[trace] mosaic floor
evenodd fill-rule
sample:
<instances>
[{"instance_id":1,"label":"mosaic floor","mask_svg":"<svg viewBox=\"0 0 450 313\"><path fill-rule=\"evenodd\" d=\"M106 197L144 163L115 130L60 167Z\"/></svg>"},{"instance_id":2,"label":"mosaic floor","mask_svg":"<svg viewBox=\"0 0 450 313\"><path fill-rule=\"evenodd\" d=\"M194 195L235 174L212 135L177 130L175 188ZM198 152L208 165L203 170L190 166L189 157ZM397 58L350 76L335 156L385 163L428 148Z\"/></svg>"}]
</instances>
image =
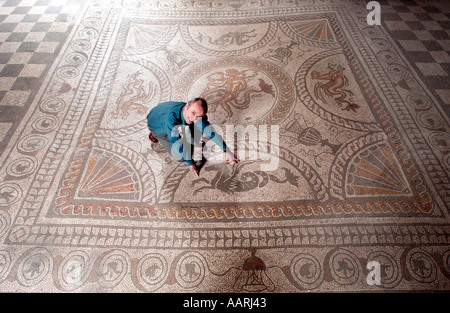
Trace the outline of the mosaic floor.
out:
<instances>
[{"instance_id":1,"label":"mosaic floor","mask_svg":"<svg viewBox=\"0 0 450 313\"><path fill-rule=\"evenodd\" d=\"M441 1L380 1L382 25L367 25L366 2L335 0L255 0L193 1L173 0L69 1L9 0L0 2L0 292L268 292L387 291L450 290L450 138L449 131L450 67L449 6ZM227 126L240 125L244 133L257 134L258 142L235 142L244 152L238 165L207 161L196 178L184 164L173 161L160 145L149 142L145 115L159 102L172 100L185 101L194 96L203 96L209 101L209 120L227 136Z\"/></svg>"}]
</instances>

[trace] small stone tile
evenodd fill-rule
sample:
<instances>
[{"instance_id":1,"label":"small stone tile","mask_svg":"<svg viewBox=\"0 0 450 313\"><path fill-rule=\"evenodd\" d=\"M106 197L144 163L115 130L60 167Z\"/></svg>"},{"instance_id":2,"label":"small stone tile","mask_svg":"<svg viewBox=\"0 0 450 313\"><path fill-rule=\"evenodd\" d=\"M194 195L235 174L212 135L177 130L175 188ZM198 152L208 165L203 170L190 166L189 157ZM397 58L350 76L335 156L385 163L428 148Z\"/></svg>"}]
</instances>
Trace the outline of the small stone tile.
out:
<instances>
[{"instance_id":1,"label":"small stone tile","mask_svg":"<svg viewBox=\"0 0 450 313\"><path fill-rule=\"evenodd\" d=\"M415 40L399 40L399 42L403 47L406 51L427 51L426 47L419 41Z\"/></svg>"},{"instance_id":2,"label":"small stone tile","mask_svg":"<svg viewBox=\"0 0 450 313\"><path fill-rule=\"evenodd\" d=\"M445 51L450 51L450 40L437 40L438 43L442 46Z\"/></svg>"},{"instance_id":3,"label":"small stone tile","mask_svg":"<svg viewBox=\"0 0 450 313\"><path fill-rule=\"evenodd\" d=\"M16 79L15 77L0 77L0 91L7 91L11 88L14 83Z\"/></svg>"},{"instance_id":4,"label":"small stone tile","mask_svg":"<svg viewBox=\"0 0 450 313\"><path fill-rule=\"evenodd\" d=\"M448 89L436 89L437 94L438 94L444 103L450 105L450 90Z\"/></svg>"},{"instance_id":5,"label":"small stone tile","mask_svg":"<svg viewBox=\"0 0 450 313\"><path fill-rule=\"evenodd\" d=\"M24 14L11 14L2 22L5 23L16 23L21 22L26 15Z\"/></svg>"},{"instance_id":6,"label":"small stone tile","mask_svg":"<svg viewBox=\"0 0 450 313\"><path fill-rule=\"evenodd\" d=\"M14 54L12 53L0 53L0 64L7 64L8 62Z\"/></svg>"},{"instance_id":7,"label":"small stone tile","mask_svg":"<svg viewBox=\"0 0 450 313\"><path fill-rule=\"evenodd\" d=\"M29 42L41 42L45 36L46 34L46 32L29 32L24 41Z\"/></svg>"},{"instance_id":8,"label":"small stone tile","mask_svg":"<svg viewBox=\"0 0 450 313\"><path fill-rule=\"evenodd\" d=\"M38 47L36 48L36 52L50 53L54 53L59 44L59 42L40 42Z\"/></svg>"},{"instance_id":9,"label":"small stone tile","mask_svg":"<svg viewBox=\"0 0 450 313\"><path fill-rule=\"evenodd\" d=\"M398 13L399 17L400 15L400 20L405 21L419 21L419 20L415 14L413 13Z\"/></svg>"},{"instance_id":10,"label":"small stone tile","mask_svg":"<svg viewBox=\"0 0 450 313\"><path fill-rule=\"evenodd\" d=\"M442 30L442 28L440 24L438 22L434 21L422 21L422 23L427 30Z\"/></svg>"},{"instance_id":11,"label":"small stone tile","mask_svg":"<svg viewBox=\"0 0 450 313\"><path fill-rule=\"evenodd\" d=\"M409 25L408 25L403 21L385 21L385 23L391 31L392 30L409 30L411 29Z\"/></svg>"},{"instance_id":12,"label":"small stone tile","mask_svg":"<svg viewBox=\"0 0 450 313\"><path fill-rule=\"evenodd\" d=\"M44 13L46 9L46 7L44 6L33 6L28 13L29 14L35 14L39 15L44 14Z\"/></svg>"},{"instance_id":13,"label":"small stone tile","mask_svg":"<svg viewBox=\"0 0 450 313\"><path fill-rule=\"evenodd\" d=\"M430 55L432 55L433 59L438 63L450 63L450 56L448 52L446 51L429 51Z\"/></svg>"},{"instance_id":14,"label":"small stone tile","mask_svg":"<svg viewBox=\"0 0 450 313\"><path fill-rule=\"evenodd\" d=\"M40 14L28 14L23 18L22 22L37 22L41 16Z\"/></svg>"},{"instance_id":15,"label":"small stone tile","mask_svg":"<svg viewBox=\"0 0 450 313\"><path fill-rule=\"evenodd\" d=\"M5 40L8 42L20 42L24 41L24 40L27 35L27 33L25 32L14 32Z\"/></svg>"},{"instance_id":16,"label":"small stone tile","mask_svg":"<svg viewBox=\"0 0 450 313\"><path fill-rule=\"evenodd\" d=\"M427 30L415 30L414 33L418 40L428 40L433 37L432 36Z\"/></svg>"},{"instance_id":17,"label":"small stone tile","mask_svg":"<svg viewBox=\"0 0 450 313\"><path fill-rule=\"evenodd\" d=\"M418 20L423 21L430 21L433 19L426 13L414 13L414 14L417 18Z\"/></svg>"},{"instance_id":18,"label":"small stone tile","mask_svg":"<svg viewBox=\"0 0 450 313\"><path fill-rule=\"evenodd\" d=\"M32 55L32 53L30 52L15 52L10 58L7 63L10 64L27 64L30 59Z\"/></svg>"},{"instance_id":19,"label":"small stone tile","mask_svg":"<svg viewBox=\"0 0 450 313\"><path fill-rule=\"evenodd\" d=\"M23 107L27 100L30 94L30 91L14 90L9 90L5 95L0 102L0 105L7 106L14 106Z\"/></svg>"},{"instance_id":20,"label":"small stone tile","mask_svg":"<svg viewBox=\"0 0 450 313\"><path fill-rule=\"evenodd\" d=\"M19 75L19 77L40 77L46 66L45 64L26 64Z\"/></svg>"},{"instance_id":21,"label":"small stone tile","mask_svg":"<svg viewBox=\"0 0 450 313\"><path fill-rule=\"evenodd\" d=\"M422 43L426 48L429 51L440 51L444 50L443 48L437 41L433 40L425 40L427 41L422 41Z\"/></svg>"},{"instance_id":22,"label":"small stone tile","mask_svg":"<svg viewBox=\"0 0 450 313\"><path fill-rule=\"evenodd\" d=\"M417 40L417 38L413 32L409 30L396 30L391 32L394 39L399 40Z\"/></svg>"},{"instance_id":23,"label":"small stone tile","mask_svg":"<svg viewBox=\"0 0 450 313\"><path fill-rule=\"evenodd\" d=\"M412 30L424 30L426 29L422 22L418 21L405 21L404 23Z\"/></svg>"},{"instance_id":24,"label":"small stone tile","mask_svg":"<svg viewBox=\"0 0 450 313\"><path fill-rule=\"evenodd\" d=\"M58 15L59 14L43 14L38 21L39 22L54 22Z\"/></svg>"},{"instance_id":25,"label":"small stone tile","mask_svg":"<svg viewBox=\"0 0 450 313\"><path fill-rule=\"evenodd\" d=\"M16 28L17 24L18 23L1 23L0 26L0 32L6 32L10 33Z\"/></svg>"},{"instance_id":26,"label":"small stone tile","mask_svg":"<svg viewBox=\"0 0 450 313\"><path fill-rule=\"evenodd\" d=\"M442 68L439 64L435 63L423 63L417 62L416 64L417 66L421 71L424 75L430 76L434 75L435 76L447 76L447 74Z\"/></svg>"},{"instance_id":27,"label":"small stone tile","mask_svg":"<svg viewBox=\"0 0 450 313\"><path fill-rule=\"evenodd\" d=\"M382 21L403 21L402 17L397 13L382 13Z\"/></svg>"},{"instance_id":28,"label":"small stone tile","mask_svg":"<svg viewBox=\"0 0 450 313\"><path fill-rule=\"evenodd\" d=\"M12 125L12 123L8 122L0 122L0 141L3 141L8 132ZM0 114L1 112L1 107L0 109Z\"/></svg>"},{"instance_id":29,"label":"small stone tile","mask_svg":"<svg viewBox=\"0 0 450 313\"><path fill-rule=\"evenodd\" d=\"M34 52L38 46L38 43L36 42L23 42L17 49L18 52ZM1 46L0 48L1 50Z\"/></svg>"},{"instance_id":30,"label":"small stone tile","mask_svg":"<svg viewBox=\"0 0 450 313\"><path fill-rule=\"evenodd\" d=\"M34 64L52 64L55 58L52 53L38 52L37 52L33 54L33 55L29 62L29 63Z\"/></svg>"},{"instance_id":31,"label":"small stone tile","mask_svg":"<svg viewBox=\"0 0 450 313\"><path fill-rule=\"evenodd\" d=\"M48 31L49 27L50 29L51 23L49 22L36 22L32 29L31 28L31 32L39 32Z\"/></svg>"},{"instance_id":32,"label":"small stone tile","mask_svg":"<svg viewBox=\"0 0 450 313\"><path fill-rule=\"evenodd\" d=\"M441 40L446 40L450 39L450 36L448 32L443 30L429 30L429 32L433 37L434 39Z\"/></svg>"},{"instance_id":33,"label":"small stone tile","mask_svg":"<svg viewBox=\"0 0 450 313\"><path fill-rule=\"evenodd\" d=\"M0 52L16 52L21 45L23 43L19 42L4 42L0 47Z\"/></svg>"},{"instance_id":34,"label":"small stone tile","mask_svg":"<svg viewBox=\"0 0 450 313\"><path fill-rule=\"evenodd\" d=\"M412 51L408 52L408 57L412 62L417 63L415 62L428 63L434 63L435 61L429 51Z\"/></svg>"},{"instance_id":35,"label":"small stone tile","mask_svg":"<svg viewBox=\"0 0 450 313\"><path fill-rule=\"evenodd\" d=\"M17 77L23 68L25 66L22 64L6 64L0 73L0 76L3 77Z\"/></svg>"},{"instance_id":36,"label":"small stone tile","mask_svg":"<svg viewBox=\"0 0 450 313\"><path fill-rule=\"evenodd\" d=\"M429 85L427 86L433 86L434 89L450 89L450 80L449 80L447 75L436 75L432 76L428 76L426 79L426 83Z\"/></svg>"},{"instance_id":37,"label":"small stone tile","mask_svg":"<svg viewBox=\"0 0 450 313\"><path fill-rule=\"evenodd\" d=\"M51 26L48 31L51 32L66 32L68 30L68 26L69 26L67 22L53 22Z\"/></svg>"},{"instance_id":38,"label":"small stone tile","mask_svg":"<svg viewBox=\"0 0 450 313\"><path fill-rule=\"evenodd\" d=\"M21 0L9 0L5 1L2 5L2 6L7 7L16 7L20 4Z\"/></svg>"},{"instance_id":39,"label":"small stone tile","mask_svg":"<svg viewBox=\"0 0 450 313\"><path fill-rule=\"evenodd\" d=\"M40 82L38 78L32 77L17 77L14 82L10 89L13 90L25 90L23 91L37 90L40 86Z\"/></svg>"},{"instance_id":40,"label":"small stone tile","mask_svg":"<svg viewBox=\"0 0 450 313\"><path fill-rule=\"evenodd\" d=\"M18 6L18 7L14 9L11 13L12 14L27 14L32 7L30 6Z\"/></svg>"},{"instance_id":41,"label":"small stone tile","mask_svg":"<svg viewBox=\"0 0 450 313\"><path fill-rule=\"evenodd\" d=\"M4 5L0 7L0 15L4 15L7 16L11 14L11 12L13 12L15 8L16 7L7 7Z\"/></svg>"},{"instance_id":42,"label":"small stone tile","mask_svg":"<svg viewBox=\"0 0 450 313\"><path fill-rule=\"evenodd\" d=\"M14 32L30 32L34 25L34 23L32 22L22 22L18 23L14 30Z\"/></svg>"}]
</instances>

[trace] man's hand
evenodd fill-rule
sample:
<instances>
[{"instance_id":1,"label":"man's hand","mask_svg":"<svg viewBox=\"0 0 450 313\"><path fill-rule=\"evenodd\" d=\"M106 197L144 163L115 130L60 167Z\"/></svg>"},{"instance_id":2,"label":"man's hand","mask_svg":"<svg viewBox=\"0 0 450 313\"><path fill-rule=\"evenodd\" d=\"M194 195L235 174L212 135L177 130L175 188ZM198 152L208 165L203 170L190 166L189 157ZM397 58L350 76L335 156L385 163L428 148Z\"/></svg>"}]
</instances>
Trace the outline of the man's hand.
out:
<instances>
[{"instance_id":1,"label":"man's hand","mask_svg":"<svg viewBox=\"0 0 450 313\"><path fill-rule=\"evenodd\" d=\"M198 178L199 174L199 171L196 165L194 164L190 166L189 165L189 169L190 171L195 173Z\"/></svg>"},{"instance_id":2,"label":"man's hand","mask_svg":"<svg viewBox=\"0 0 450 313\"><path fill-rule=\"evenodd\" d=\"M228 151L226 151L225 154L225 158L226 162L231 162L238 163L239 161L235 155Z\"/></svg>"}]
</instances>

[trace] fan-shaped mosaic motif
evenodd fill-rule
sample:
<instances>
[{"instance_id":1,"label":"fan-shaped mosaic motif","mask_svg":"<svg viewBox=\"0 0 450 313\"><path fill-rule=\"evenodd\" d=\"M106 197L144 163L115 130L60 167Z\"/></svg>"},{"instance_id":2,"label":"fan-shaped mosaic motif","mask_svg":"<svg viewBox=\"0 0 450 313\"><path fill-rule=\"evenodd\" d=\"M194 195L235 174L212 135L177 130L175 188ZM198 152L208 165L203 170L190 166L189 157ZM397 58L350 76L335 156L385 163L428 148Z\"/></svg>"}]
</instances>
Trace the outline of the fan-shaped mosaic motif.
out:
<instances>
[{"instance_id":1,"label":"fan-shaped mosaic motif","mask_svg":"<svg viewBox=\"0 0 450 313\"><path fill-rule=\"evenodd\" d=\"M349 167L346 180L347 192L348 196L404 195L410 193L403 173L391 150L384 144L380 144L365 150L358 154L353 160Z\"/></svg>"},{"instance_id":2,"label":"fan-shaped mosaic motif","mask_svg":"<svg viewBox=\"0 0 450 313\"><path fill-rule=\"evenodd\" d=\"M78 196L82 198L123 199L132 200L139 200L140 196L140 187L137 175L130 164L122 158L110 152L95 149L87 160L85 172L81 179Z\"/></svg>"},{"instance_id":3,"label":"fan-shaped mosaic motif","mask_svg":"<svg viewBox=\"0 0 450 313\"><path fill-rule=\"evenodd\" d=\"M127 37L124 44L125 46L124 54L143 54L161 47L173 38L177 30L176 26L168 25L149 25L145 22L141 21L134 23L127 21L122 26L124 31L127 31Z\"/></svg>"},{"instance_id":4,"label":"fan-shaped mosaic motif","mask_svg":"<svg viewBox=\"0 0 450 313\"><path fill-rule=\"evenodd\" d=\"M306 20L291 22L292 29L294 29L296 33L302 36L311 40L328 43L331 42L335 42L335 38L327 20L325 19L318 20Z\"/></svg>"},{"instance_id":5,"label":"fan-shaped mosaic motif","mask_svg":"<svg viewBox=\"0 0 450 313\"><path fill-rule=\"evenodd\" d=\"M126 48L132 48L143 47L154 44L167 32L168 27L166 26L153 27L149 27L145 25L132 25L130 28L126 44Z\"/></svg>"}]
</instances>

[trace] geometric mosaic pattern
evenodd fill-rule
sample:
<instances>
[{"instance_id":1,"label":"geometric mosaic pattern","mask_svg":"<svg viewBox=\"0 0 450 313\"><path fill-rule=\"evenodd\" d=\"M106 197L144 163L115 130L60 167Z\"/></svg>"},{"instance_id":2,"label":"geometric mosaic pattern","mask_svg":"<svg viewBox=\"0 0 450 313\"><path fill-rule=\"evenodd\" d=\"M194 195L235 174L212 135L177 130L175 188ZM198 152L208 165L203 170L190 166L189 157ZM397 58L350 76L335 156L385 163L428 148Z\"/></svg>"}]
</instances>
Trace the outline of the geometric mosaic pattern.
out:
<instances>
[{"instance_id":1,"label":"geometric mosaic pattern","mask_svg":"<svg viewBox=\"0 0 450 313\"><path fill-rule=\"evenodd\" d=\"M18 67L9 66L9 60L22 57L19 50L5 52L1 79L10 83L0 96L12 100L16 82L27 73L39 77L21 110L11 111L0 121L2 146L0 173L0 291L204 292L402 291L450 289L450 196L449 119L444 108L448 91L446 84L427 86L426 61L406 52L391 11L381 26L367 26L365 4L345 1L136 1L90 1L66 3L57 8L41 1L6 1L1 9L8 15L1 25L6 37L27 42L35 25L19 34L10 23L23 24L25 19L61 20L60 24L45 25L43 37L52 36L50 28L61 30L47 65L26 61ZM263 161L242 158L240 164L206 163L196 178L184 163L174 162L161 147L149 141L145 116L152 107L165 100L185 101L196 95L208 99L210 122L225 131L227 125L242 125L261 134L271 126L278 126L279 142L245 148L268 157L279 151L278 168L272 171L259 170ZM448 78L448 11L435 13L429 4L422 9L432 11L439 27L441 49L429 63L444 70L434 74ZM374 260L381 265L381 284L369 286L367 264ZM383 3L382 10L400 10L398 5ZM22 106L9 100L0 106ZM3 41L0 50L23 44L7 45ZM28 15L40 11L41 17ZM39 56L29 52L30 60Z\"/></svg>"},{"instance_id":2,"label":"geometric mosaic pattern","mask_svg":"<svg viewBox=\"0 0 450 313\"><path fill-rule=\"evenodd\" d=\"M448 116L450 116L448 90L450 88L448 77L450 73L450 58L448 54L450 50L450 37L448 33L449 28L448 11L449 11L448 4L436 1L432 2L408 1L405 6L402 2L390 6L388 2L385 7L381 1L381 11L385 12L383 22L386 26L387 31L397 44L399 49L408 60L410 64L435 96ZM412 87L408 85L409 79L406 77L398 82L402 88L408 89Z\"/></svg>"},{"instance_id":3,"label":"geometric mosaic pattern","mask_svg":"<svg viewBox=\"0 0 450 313\"><path fill-rule=\"evenodd\" d=\"M0 97L0 153L3 153L19 122L29 108L56 57L60 52L74 25L74 20L80 9L81 1L58 1L11 1L4 1L0 9Z\"/></svg>"}]
</instances>

